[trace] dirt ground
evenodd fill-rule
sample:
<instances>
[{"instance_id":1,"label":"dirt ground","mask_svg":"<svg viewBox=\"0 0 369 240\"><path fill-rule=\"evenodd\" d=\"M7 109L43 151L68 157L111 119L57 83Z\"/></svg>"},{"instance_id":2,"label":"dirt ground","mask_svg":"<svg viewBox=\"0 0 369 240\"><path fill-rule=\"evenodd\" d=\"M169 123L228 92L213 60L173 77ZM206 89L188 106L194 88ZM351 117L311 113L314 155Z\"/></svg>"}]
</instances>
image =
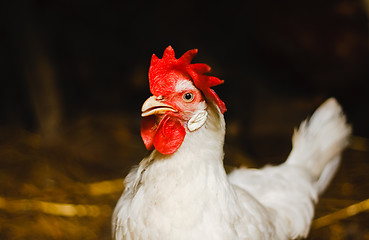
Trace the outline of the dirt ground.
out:
<instances>
[{"instance_id":1,"label":"dirt ground","mask_svg":"<svg viewBox=\"0 0 369 240\"><path fill-rule=\"evenodd\" d=\"M110 239L110 220L113 208L123 189L122 179L132 166L138 162L147 153L139 137L139 118L133 115L124 115L114 115L83 116L68 124L59 138L51 143L45 141L41 135L10 126L1 128L0 143L0 157L1 161L0 176L0 239L16 240L21 239ZM316 209L316 216L308 239L369 239L369 202L368 178L369 164L368 139L355 137L350 148L344 154L342 165L336 177L326 193L322 197ZM288 138L275 136L267 141L254 142L254 153L269 147L272 151L268 154L256 154L260 159L254 159L234 145L227 143L225 147L227 168L241 165L258 166L268 162L277 163L283 161L290 147ZM278 146L280 150L272 150ZM232 132L232 123L229 127Z\"/></svg>"}]
</instances>

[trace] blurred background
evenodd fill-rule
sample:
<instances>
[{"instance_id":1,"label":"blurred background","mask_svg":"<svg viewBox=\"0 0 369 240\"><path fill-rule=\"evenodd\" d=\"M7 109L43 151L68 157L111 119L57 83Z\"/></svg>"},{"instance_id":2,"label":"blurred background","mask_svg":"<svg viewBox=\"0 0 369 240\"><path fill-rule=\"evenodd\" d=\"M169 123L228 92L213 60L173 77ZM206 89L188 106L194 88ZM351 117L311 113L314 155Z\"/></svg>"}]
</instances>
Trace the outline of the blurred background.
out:
<instances>
[{"instance_id":1,"label":"blurred background","mask_svg":"<svg viewBox=\"0 0 369 240\"><path fill-rule=\"evenodd\" d=\"M284 1L151 1L74 1L16 0L0 2L0 239L110 239L110 219L113 208L123 189L122 180L132 166L148 154L140 138L140 106L150 94L147 73L152 53L160 57L167 46L172 45L179 57L188 49L199 48L195 61L209 64L213 69L211 74L225 80L225 84L214 88L229 108L226 114L227 127L225 164L230 168L243 165L259 167L267 163L283 163L291 148L290 140L294 128L326 99L333 96L341 103L354 130L351 146L345 151L342 166L332 184L319 203L309 239L369 239L369 158L369 97L367 83L369 79L369 0Z\"/></svg>"}]
</instances>

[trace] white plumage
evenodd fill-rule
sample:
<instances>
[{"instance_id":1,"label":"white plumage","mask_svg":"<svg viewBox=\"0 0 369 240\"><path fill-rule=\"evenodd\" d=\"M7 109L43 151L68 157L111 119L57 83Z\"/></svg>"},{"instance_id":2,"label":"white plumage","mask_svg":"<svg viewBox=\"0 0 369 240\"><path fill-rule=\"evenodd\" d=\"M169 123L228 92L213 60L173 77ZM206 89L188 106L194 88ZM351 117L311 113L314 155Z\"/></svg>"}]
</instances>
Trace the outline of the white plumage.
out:
<instances>
[{"instance_id":1,"label":"white plumage","mask_svg":"<svg viewBox=\"0 0 369 240\"><path fill-rule=\"evenodd\" d=\"M313 115L310 120L303 122L293 137L293 148L286 162L277 166L268 166L261 169L251 169L243 168L235 170L227 176L223 166L223 149L225 130L225 124L223 116L216 105L210 102L207 103L207 118L205 124L195 131L188 131L180 148L172 154L164 155L155 150L127 175L125 182L125 190L117 204L113 216L113 238L119 240L170 240L190 240L283 239L294 239L307 236L314 213L314 205L317 201L319 194L323 192L333 177L339 164L341 151L347 146L351 130L340 107L335 99L328 99Z\"/></svg>"}]
</instances>

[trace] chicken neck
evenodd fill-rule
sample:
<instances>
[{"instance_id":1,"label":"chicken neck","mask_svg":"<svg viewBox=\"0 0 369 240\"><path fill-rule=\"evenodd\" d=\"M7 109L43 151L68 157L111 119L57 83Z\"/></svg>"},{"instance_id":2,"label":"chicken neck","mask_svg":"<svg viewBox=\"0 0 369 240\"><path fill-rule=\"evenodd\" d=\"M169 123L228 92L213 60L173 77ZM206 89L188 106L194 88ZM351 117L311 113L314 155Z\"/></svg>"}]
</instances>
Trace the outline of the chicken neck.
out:
<instances>
[{"instance_id":1,"label":"chicken neck","mask_svg":"<svg viewBox=\"0 0 369 240\"><path fill-rule=\"evenodd\" d=\"M186 136L181 146L174 154L168 155L163 155L154 150L151 155L140 163L139 170L141 169L140 186L144 199L149 199L147 205L153 204L155 211L155 216L161 215L162 220L166 219L170 220L172 226L178 225L191 228L195 222L208 221L213 217L214 211L221 214L223 220L232 216L227 216L231 214L226 208L235 195L232 187L229 182L223 166L223 158L224 154L223 149L225 130L225 122L223 116L215 105L209 104L208 109L208 118L204 126L193 132L187 132Z\"/></svg>"}]
</instances>

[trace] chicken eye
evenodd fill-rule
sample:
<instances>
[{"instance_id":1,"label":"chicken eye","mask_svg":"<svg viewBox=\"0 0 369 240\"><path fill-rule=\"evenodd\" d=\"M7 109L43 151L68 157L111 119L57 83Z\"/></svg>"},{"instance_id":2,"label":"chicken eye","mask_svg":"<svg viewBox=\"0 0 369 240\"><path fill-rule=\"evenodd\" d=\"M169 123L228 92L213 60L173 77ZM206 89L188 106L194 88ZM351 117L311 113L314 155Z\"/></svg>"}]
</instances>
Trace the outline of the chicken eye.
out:
<instances>
[{"instance_id":1,"label":"chicken eye","mask_svg":"<svg viewBox=\"0 0 369 240\"><path fill-rule=\"evenodd\" d=\"M193 93L189 92L188 92L184 94L183 95L182 97L185 102L191 102L194 98L194 97Z\"/></svg>"}]
</instances>

